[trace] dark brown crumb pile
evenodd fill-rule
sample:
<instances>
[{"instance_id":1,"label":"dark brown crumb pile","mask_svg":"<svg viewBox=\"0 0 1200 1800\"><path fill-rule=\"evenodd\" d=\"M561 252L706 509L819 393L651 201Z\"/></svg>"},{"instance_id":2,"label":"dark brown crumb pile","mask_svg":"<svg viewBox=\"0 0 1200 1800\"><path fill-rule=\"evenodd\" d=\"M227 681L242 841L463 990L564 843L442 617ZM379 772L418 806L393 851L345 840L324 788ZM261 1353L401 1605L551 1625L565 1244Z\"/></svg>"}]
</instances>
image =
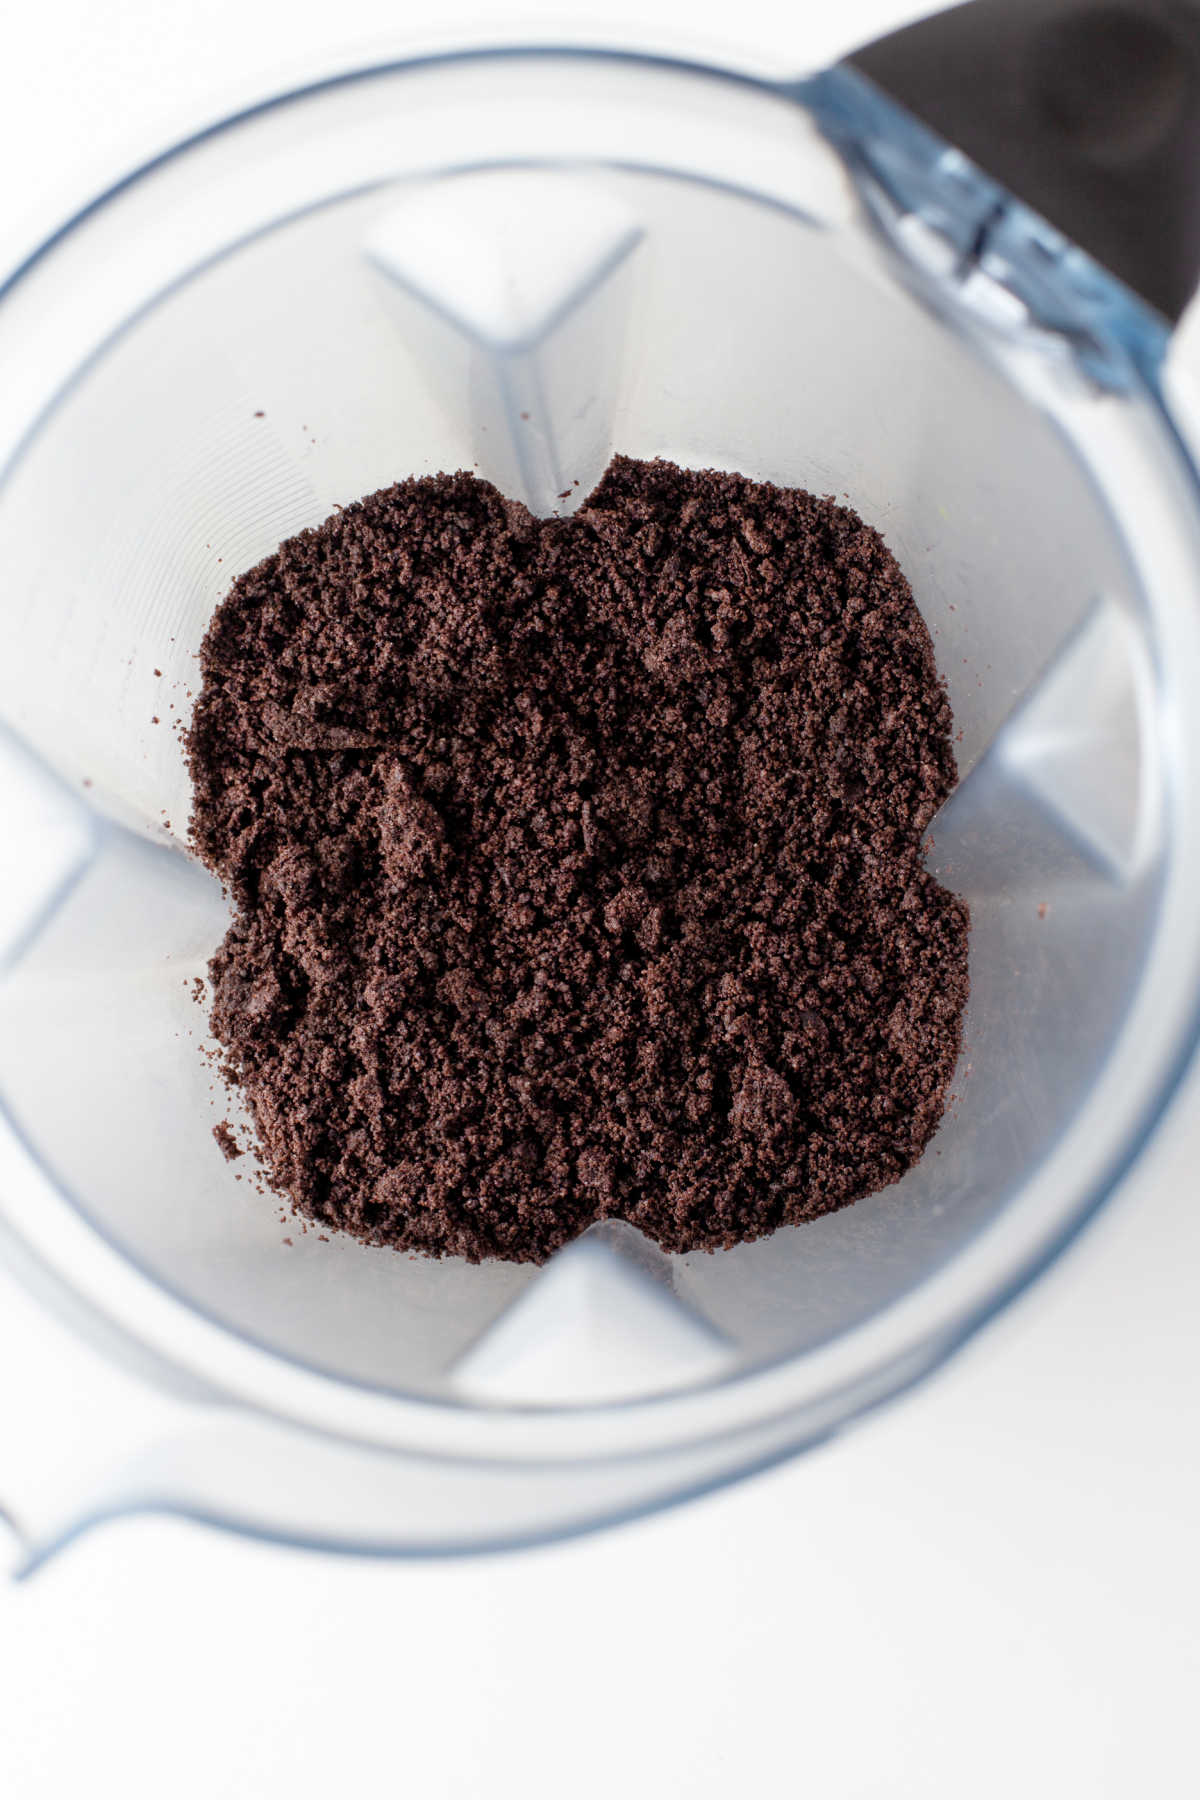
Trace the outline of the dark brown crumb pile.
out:
<instances>
[{"instance_id":1,"label":"dark brown crumb pile","mask_svg":"<svg viewBox=\"0 0 1200 1800\"><path fill-rule=\"evenodd\" d=\"M540 1260L603 1214L626 1218L670 1251L727 1246L842 1206L902 1175L921 1154L944 1109L967 988L967 910L922 867L921 835L954 781L950 707L907 582L877 533L834 502L725 475L619 458L574 519L541 521L470 474L407 481L347 508L241 577L214 617L202 651L203 685L189 738L195 845L230 888L237 915L212 965L214 1029L249 1100L273 1180L305 1215L370 1240L439 1254Z\"/></svg>"}]
</instances>

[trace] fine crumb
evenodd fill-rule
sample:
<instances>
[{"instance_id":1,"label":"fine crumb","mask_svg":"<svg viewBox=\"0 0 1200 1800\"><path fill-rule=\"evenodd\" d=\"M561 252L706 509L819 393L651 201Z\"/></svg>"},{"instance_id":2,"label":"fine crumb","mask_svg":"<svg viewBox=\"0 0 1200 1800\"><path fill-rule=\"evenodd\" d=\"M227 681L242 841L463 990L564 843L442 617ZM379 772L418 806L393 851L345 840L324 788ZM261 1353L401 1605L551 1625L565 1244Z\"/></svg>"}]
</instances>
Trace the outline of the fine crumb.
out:
<instances>
[{"instance_id":1,"label":"fine crumb","mask_svg":"<svg viewBox=\"0 0 1200 1800\"><path fill-rule=\"evenodd\" d=\"M236 917L212 964L212 1028L251 1107L269 1180L314 1226L433 1255L541 1261L599 1217L625 1218L668 1251L723 1248L826 1213L898 1179L920 1157L945 1108L967 990L967 909L922 864L922 838L955 778L950 705L907 581L878 533L836 502L730 475L617 458L574 518L540 520L469 473L408 480L348 507L240 577L213 618L200 655L203 683L186 743L194 786L193 842L232 896Z\"/></svg>"},{"instance_id":2,"label":"fine crumb","mask_svg":"<svg viewBox=\"0 0 1200 1800\"><path fill-rule=\"evenodd\" d=\"M243 1152L237 1144L231 1127L228 1121L222 1121L213 1128L212 1134L227 1161L232 1161L241 1157Z\"/></svg>"}]
</instances>

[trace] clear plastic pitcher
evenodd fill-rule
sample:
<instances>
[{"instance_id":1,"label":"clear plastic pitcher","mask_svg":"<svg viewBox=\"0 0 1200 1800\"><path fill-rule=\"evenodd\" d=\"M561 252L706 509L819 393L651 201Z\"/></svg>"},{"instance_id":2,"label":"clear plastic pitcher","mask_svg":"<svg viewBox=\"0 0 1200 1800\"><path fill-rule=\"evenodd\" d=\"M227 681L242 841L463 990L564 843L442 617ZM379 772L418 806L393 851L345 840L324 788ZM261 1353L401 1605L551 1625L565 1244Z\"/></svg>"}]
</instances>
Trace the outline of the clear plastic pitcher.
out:
<instances>
[{"instance_id":1,"label":"clear plastic pitcher","mask_svg":"<svg viewBox=\"0 0 1200 1800\"><path fill-rule=\"evenodd\" d=\"M1163 397L1164 320L848 69L779 88L632 56L519 52L373 69L260 107L157 161L81 216L19 274L0 302L5 467L0 492L0 810L5 836L0 918L0 1249L79 1337L81 1368L120 1380L126 1423L86 1478L33 1479L54 1435L0 1452L0 1485L33 1559L88 1516L138 1505L173 1507L298 1541L411 1553L526 1542L658 1505L798 1450L914 1380L1043 1266L1106 1195L1150 1132L1195 1041L1200 985L1200 518L1195 474ZM470 467L545 514L585 497L615 449L843 496L884 536L911 580L954 703L961 783L932 828L931 865L972 907L971 998L953 1101L925 1158L899 1184L840 1213L734 1250L667 1258L626 1226L597 1226L542 1269L416 1259L291 1225L212 1141L232 1103L206 1059L206 1012L193 993L228 922L227 902L185 844L190 795L176 725L188 717L206 622L236 575L339 505L411 474Z\"/></svg>"}]
</instances>

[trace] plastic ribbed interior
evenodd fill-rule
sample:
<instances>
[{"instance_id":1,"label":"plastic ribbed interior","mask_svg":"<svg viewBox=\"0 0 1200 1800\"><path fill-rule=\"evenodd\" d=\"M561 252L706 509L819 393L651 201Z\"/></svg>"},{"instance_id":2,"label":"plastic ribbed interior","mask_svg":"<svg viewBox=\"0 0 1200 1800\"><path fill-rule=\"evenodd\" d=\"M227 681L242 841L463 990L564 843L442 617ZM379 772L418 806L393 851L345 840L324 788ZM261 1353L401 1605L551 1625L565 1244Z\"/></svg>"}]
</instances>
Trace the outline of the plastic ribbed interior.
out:
<instances>
[{"instance_id":1,"label":"plastic ribbed interior","mask_svg":"<svg viewBox=\"0 0 1200 1800\"><path fill-rule=\"evenodd\" d=\"M162 1280L238 1330L336 1374L439 1398L566 1404L657 1392L810 1346L870 1315L954 1254L1036 1166L1072 1116L1121 1023L1154 903L1161 852L1153 675L1137 591L1105 510L1052 425L912 300L867 278L826 233L776 207L677 176L593 168L498 169L357 193L249 241L162 299L88 368L23 455L0 507L0 559L8 589L0 634L0 703L5 717L114 823L97 858L0 988L0 1082L30 1139L95 1220ZM973 906L972 997L955 1098L928 1155L901 1183L833 1217L718 1256L662 1257L630 1231L599 1228L543 1270L428 1262L302 1231L219 1154L211 1127L235 1111L204 1057L205 1014L191 993L225 927L225 901L182 849L190 801L174 723L187 718L205 623L234 576L334 507L409 474L472 467L544 514L587 493L615 448L843 495L888 539L928 620L956 713L962 783L933 829L932 864Z\"/></svg>"}]
</instances>

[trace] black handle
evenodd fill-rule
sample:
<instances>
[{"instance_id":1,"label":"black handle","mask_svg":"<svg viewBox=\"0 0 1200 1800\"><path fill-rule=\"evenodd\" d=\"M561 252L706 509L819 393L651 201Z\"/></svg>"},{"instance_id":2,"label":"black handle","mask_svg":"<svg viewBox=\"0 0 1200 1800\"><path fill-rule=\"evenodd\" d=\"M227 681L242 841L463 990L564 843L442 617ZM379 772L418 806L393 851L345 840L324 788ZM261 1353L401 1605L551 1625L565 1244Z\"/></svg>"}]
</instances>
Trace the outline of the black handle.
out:
<instances>
[{"instance_id":1,"label":"black handle","mask_svg":"<svg viewBox=\"0 0 1200 1800\"><path fill-rule=\"evenodd\" d=\"M1178 319L1200 279L1200 0L972 0L878 40L847 59L855 67L1048 220L1173 321Z\"/></svg>"}]
</instances>

